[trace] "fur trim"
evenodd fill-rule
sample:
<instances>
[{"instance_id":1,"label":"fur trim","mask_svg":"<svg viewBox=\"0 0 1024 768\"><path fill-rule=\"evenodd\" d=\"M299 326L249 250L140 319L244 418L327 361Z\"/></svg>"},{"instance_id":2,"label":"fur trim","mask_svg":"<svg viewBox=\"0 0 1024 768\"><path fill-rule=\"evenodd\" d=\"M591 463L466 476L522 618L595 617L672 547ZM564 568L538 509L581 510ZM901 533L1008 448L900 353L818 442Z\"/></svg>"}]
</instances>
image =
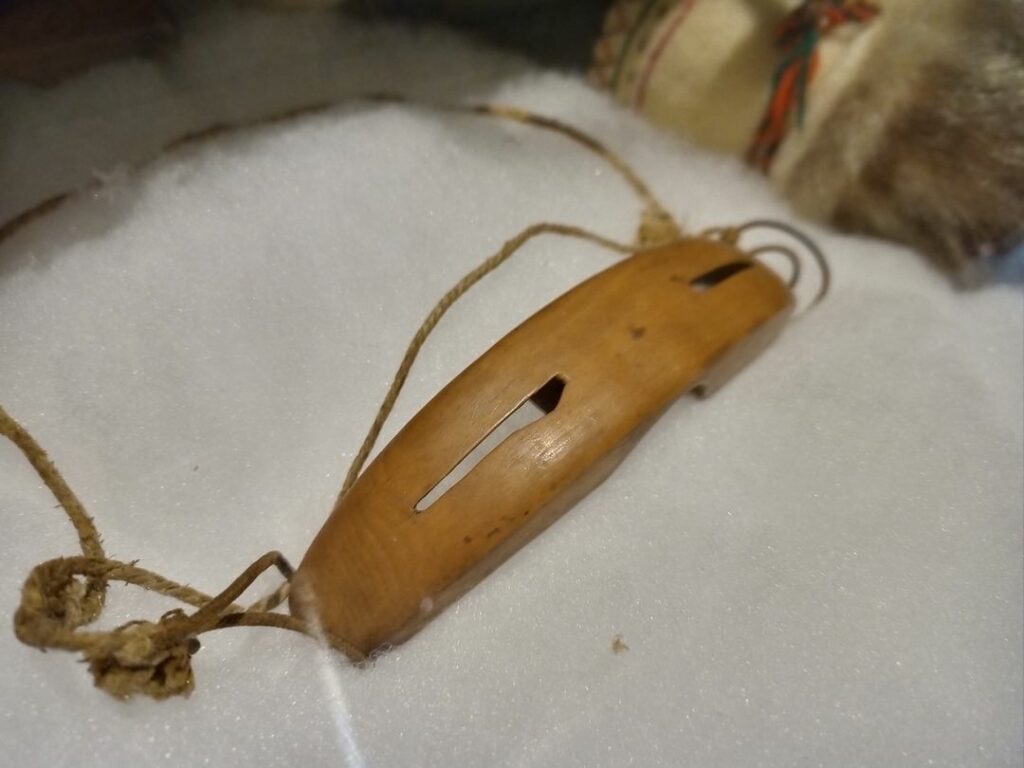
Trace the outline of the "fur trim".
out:
<instances>
[{"instance_id":1,"label":"fur trim","mask_svg":"<svg viewBox=\"0 0 1024 768\"><path fill-rule=\"evenodd\" d=\"M875 234L907 242L934 258L966 286L984 280L991 267L990 259L1024 239L1024 0L905 0L885 4L885 29L874 39L872 52L781 186L801 211L822 218L846 230Z\"/></svg>"}]
</instances>

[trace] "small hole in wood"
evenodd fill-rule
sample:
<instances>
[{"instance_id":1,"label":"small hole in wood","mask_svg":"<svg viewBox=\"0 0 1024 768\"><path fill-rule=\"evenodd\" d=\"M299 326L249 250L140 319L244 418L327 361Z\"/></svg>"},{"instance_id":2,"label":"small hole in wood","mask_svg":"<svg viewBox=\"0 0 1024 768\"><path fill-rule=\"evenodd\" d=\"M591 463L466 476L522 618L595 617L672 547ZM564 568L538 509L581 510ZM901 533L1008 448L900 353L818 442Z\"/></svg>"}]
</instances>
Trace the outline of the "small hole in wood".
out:
<instances>
[{"instance_id":1,"label":"small hole in wood","mask_svg":"<svg viewBox=\"0 0 1024 768\"><path fill-rule=\"evenodd\" d=\"M706 291L715 286L721 283L730 277L747 269L751 266L751 262L747 261L735 261L717 267L691 280L690 285L693 290L698 293Z\"/></svg>"},{"instance_id":2,"label":"small hole in wood","mask_svg":"<svg viewBox=\"0 0 1024 768\"><path fill-rule=\"evenodd\" d=\"M415 505L415 512L424 512L439 499L507 438L516 432L533 423L555 410L560 401L565 388L565 380L559 376L554 376L528 397L489 432L481 440L468 454Z\"/></svg>"}]
</instances>

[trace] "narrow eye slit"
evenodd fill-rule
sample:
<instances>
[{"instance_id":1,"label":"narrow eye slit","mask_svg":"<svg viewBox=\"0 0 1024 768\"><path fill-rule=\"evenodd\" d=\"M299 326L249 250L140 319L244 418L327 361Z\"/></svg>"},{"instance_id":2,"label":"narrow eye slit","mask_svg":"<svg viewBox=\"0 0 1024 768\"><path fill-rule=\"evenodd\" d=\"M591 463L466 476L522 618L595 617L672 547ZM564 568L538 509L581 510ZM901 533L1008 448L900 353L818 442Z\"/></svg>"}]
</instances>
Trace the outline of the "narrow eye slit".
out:
<instances>
[{"instance_id":1,"label":"narrow eye slit","mask_svg":"<svg viewBox=\"0 0 1024 768\"><path fill-rule=\"evenodd\" d=\"M724 281L730 277L747 269L751 266L751 262L747 261L735 261L717 267L691 280L690 285L693 290L698 293L706 291Z\"/></svg>"},{"instance_id":2,"label":"narrow eye slit","mask_svg":"<svg viewBox=\"0 0 1024 768\"><path fill-rule=\"evenodd\" d=\"M565 388L565 380L560 376L554 376L528 397L499 423L446 475L415 505L415 511L419 513L426 510L467 474L509 436L540 419L555 410L559 403Z\"/></svg>"}]
</instances>

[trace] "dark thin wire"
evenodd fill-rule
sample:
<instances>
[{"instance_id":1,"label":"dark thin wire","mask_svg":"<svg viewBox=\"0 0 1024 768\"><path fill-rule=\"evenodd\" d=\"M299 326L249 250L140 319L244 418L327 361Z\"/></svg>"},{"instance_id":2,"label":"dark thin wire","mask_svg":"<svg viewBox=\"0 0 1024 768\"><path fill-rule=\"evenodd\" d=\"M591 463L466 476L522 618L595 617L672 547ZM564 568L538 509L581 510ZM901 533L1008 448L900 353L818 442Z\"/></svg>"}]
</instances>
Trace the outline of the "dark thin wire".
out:
<instances>
[{"instance_id":1,"label":"dark thin wire","mask_svg":"<svg viewBox=\"0 0 1024 768\"><path fill-rule=\"evenodd\" d=\"M752 229L771 229L785 233L803 245L814 259L818 267L820 275L820 286L818 292L808 306L809 309L820 303L827 295L831 286L831 271L825 256L817 244L812 239L795 227L783 222L769 219L760 219L744 223L736 229L737 236Z\"/></svg>"},{"instance_id":2,"label":"dark thin wire","mask_svg":"<svg viewBox=\"0 0 1024 768\"><path fill-rule=\"evenodd\" d=\"M785 257L791 266L791 274L787 284L790 289L794 289L800 280L802 267L800 259L794 251L786 246L776 245L764 245L756 248L748 252L748 255L755 258L762 254L769 253L776 253Z\"/></svg>"}]
</instances>

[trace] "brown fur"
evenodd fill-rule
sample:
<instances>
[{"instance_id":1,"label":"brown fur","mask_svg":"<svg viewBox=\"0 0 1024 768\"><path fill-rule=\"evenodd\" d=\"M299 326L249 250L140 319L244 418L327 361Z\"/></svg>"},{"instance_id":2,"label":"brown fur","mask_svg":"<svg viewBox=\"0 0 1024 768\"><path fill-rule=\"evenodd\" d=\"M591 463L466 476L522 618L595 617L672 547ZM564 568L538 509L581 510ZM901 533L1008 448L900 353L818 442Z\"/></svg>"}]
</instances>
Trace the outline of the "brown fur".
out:
<instances>
[{"instance_id":1,"label":"brown fur","mask_svg":"<svg viewBox=\"0 0 1024 768\"><path fill-rule=\"evenodd\" d=\"M869 61L849 86L837 106L784 183L786 193L803 211L827 220L844 229L880 235L909 243L933 257L966 285L981 281L987 272L987 258L1009 248L1024 236L1024 0L928 0L886 4L886 29L880 33Z\"/></svg>"}]
</instances>

